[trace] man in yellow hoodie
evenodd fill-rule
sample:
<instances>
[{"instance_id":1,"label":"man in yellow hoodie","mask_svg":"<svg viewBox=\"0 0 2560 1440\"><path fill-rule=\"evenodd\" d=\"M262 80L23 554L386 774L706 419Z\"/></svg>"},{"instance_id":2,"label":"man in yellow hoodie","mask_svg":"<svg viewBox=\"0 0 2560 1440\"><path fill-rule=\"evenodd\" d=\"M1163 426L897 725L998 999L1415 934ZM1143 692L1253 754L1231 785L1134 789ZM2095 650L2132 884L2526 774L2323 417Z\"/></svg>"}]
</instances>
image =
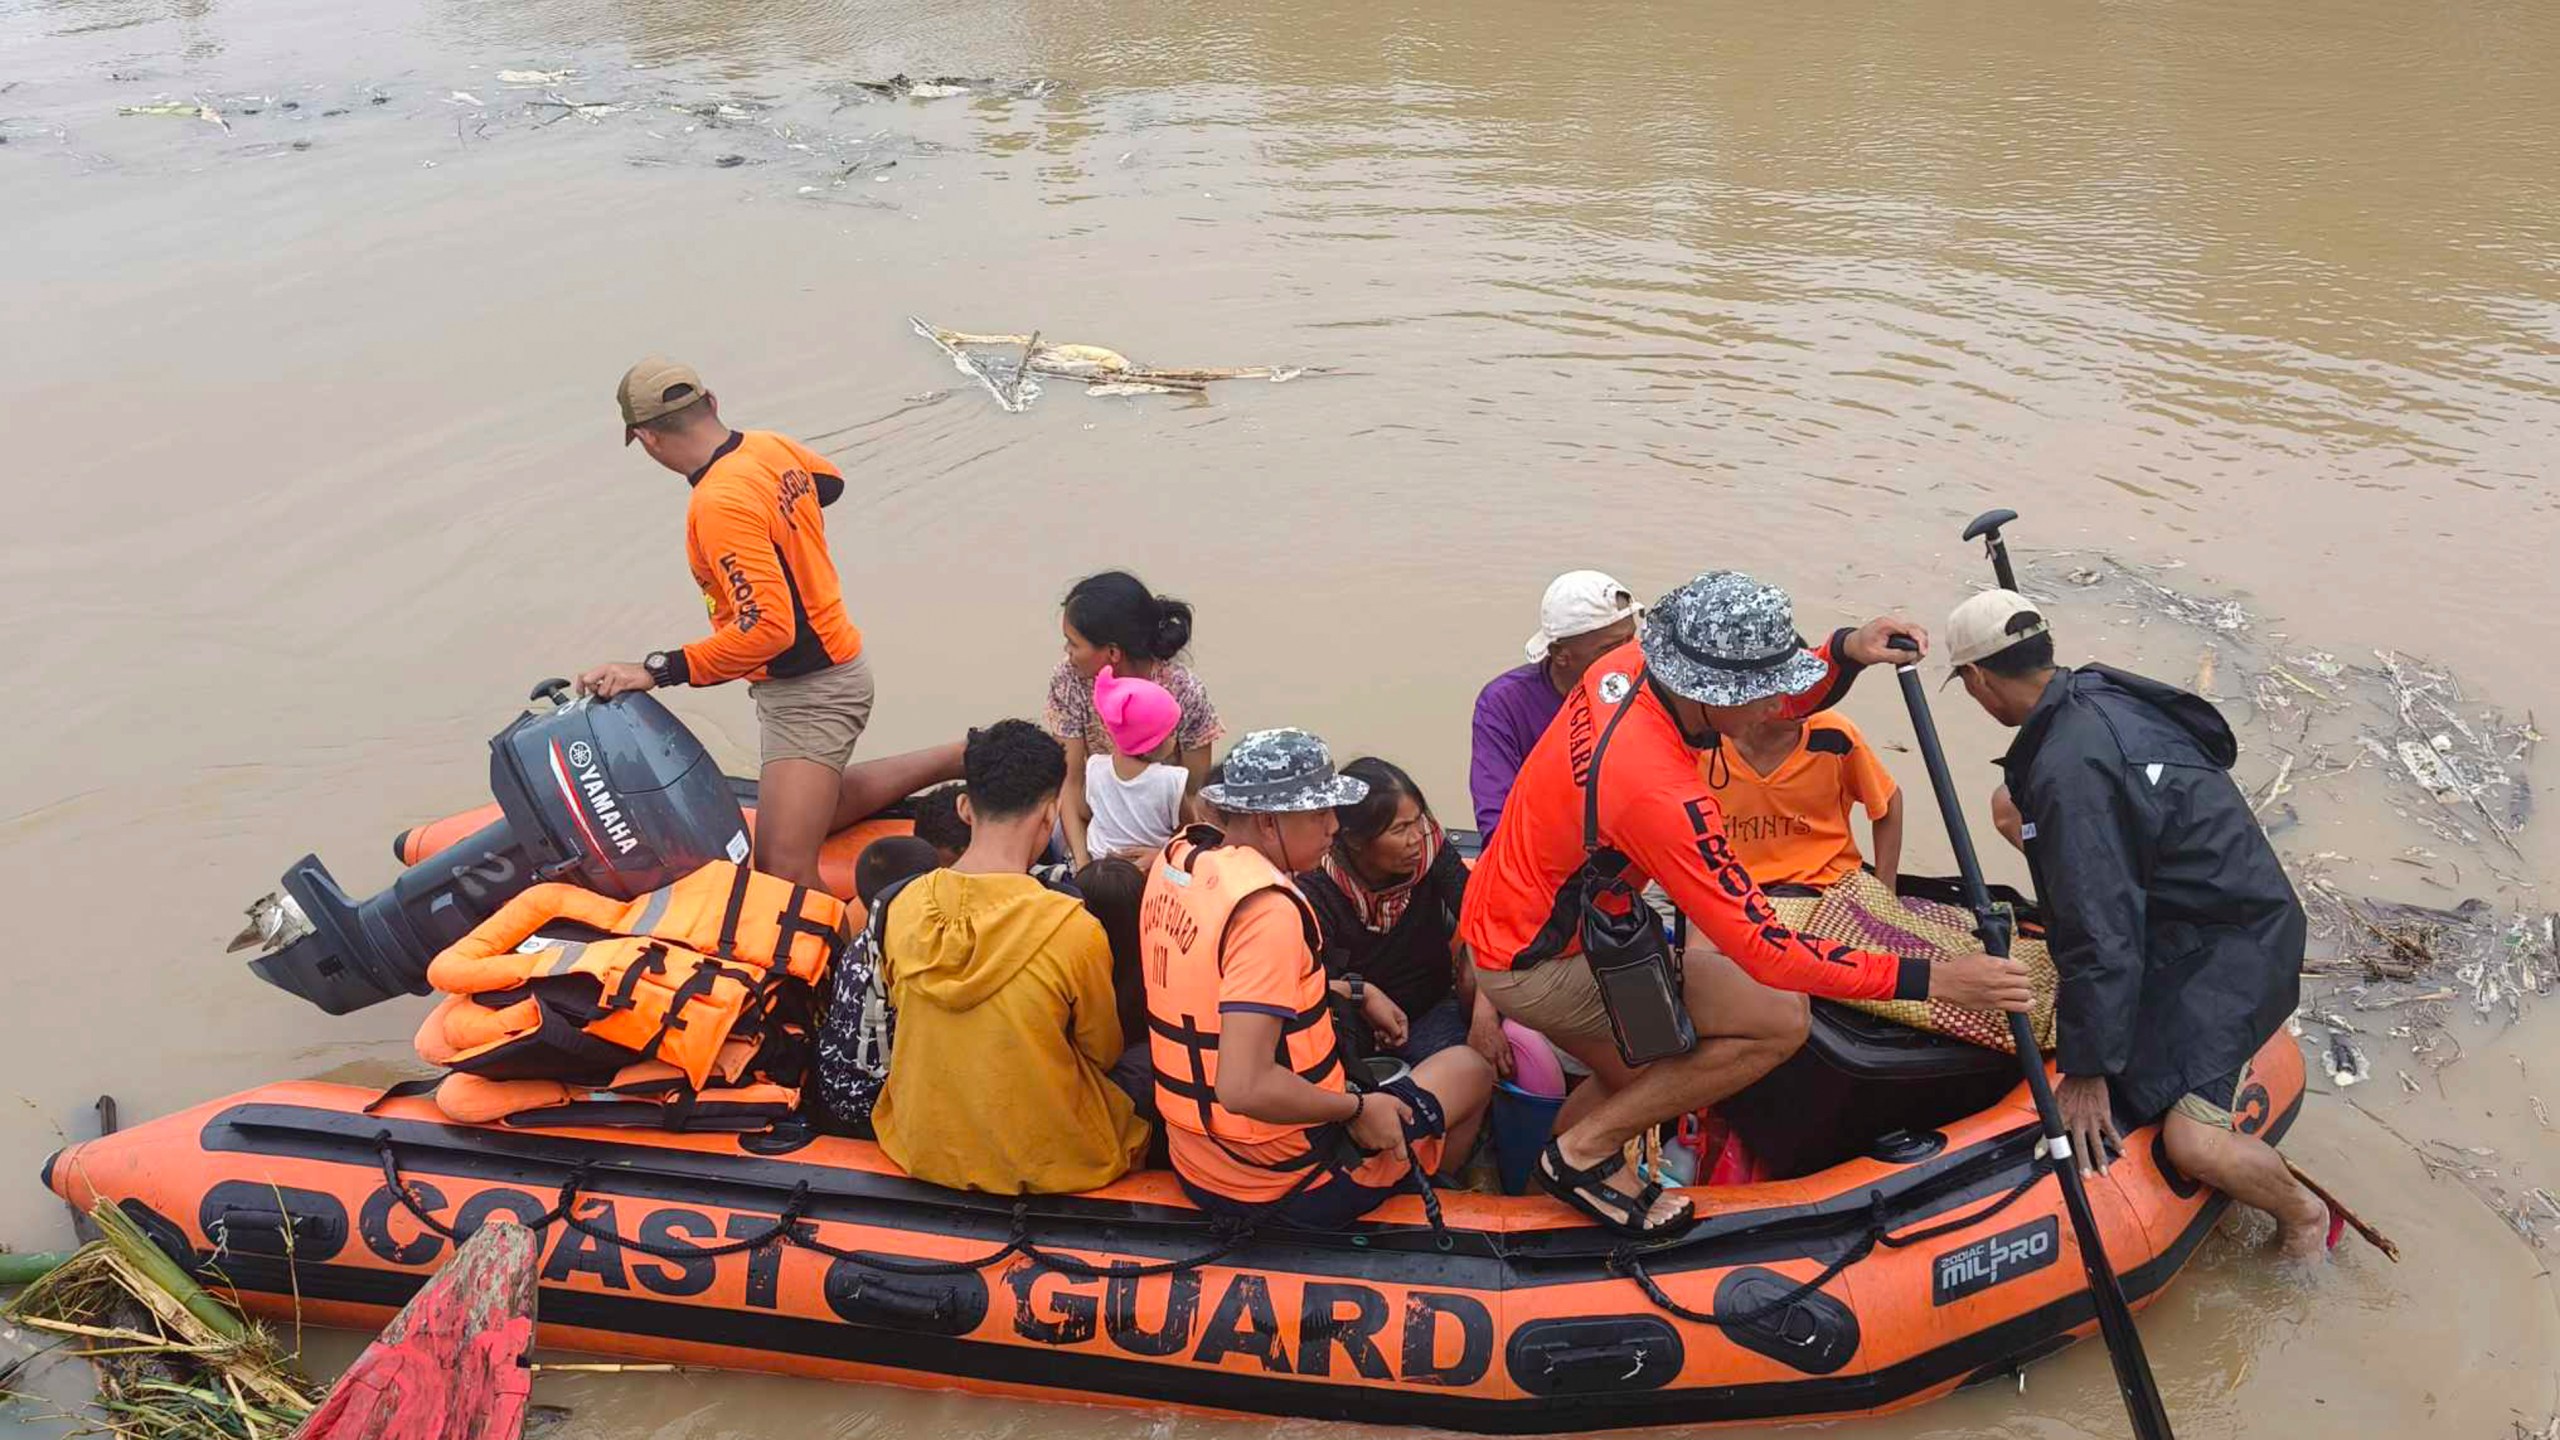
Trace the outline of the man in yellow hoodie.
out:
<instances>
[{"instance_id":1,"label":"man in yellow hoodie","mask_svg":"<svg viewBox=\"0 0 2560 1440\"><path fill-rule=\"evenodd\" d=\"M911 880L890 902L882 934L881 973L897 1016L887 1081L872 1118L880 1146L911 1176L948 1187L1003 1194L1080 1192L1110 1183L1140 1161L1149 1140L1148 1127L1107 1072L1123 1050L1105 931L1074 896L1047 887L1026 873L1049 841L1067 768L1061 743L1028 721L1006 720L967 736L961 814L971 827L968 845L952 866Z\"/></svg>"}]
</instances>

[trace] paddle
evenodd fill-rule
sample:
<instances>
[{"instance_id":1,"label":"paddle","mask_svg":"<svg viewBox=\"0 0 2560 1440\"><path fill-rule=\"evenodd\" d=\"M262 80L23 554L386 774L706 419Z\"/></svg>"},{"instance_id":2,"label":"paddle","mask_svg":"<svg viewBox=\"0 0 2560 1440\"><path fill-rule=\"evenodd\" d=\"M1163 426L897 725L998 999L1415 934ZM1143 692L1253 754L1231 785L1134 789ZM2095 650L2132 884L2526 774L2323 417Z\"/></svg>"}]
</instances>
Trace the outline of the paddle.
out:
<instances>
[{"instance_id":1,"label":"paddle","mask_svg":"<svg viewBox=\"0 0 2560 1440\"><path fill-rule=\"evenodd\" d=\"M2106 1252L2034 1034L2025 1014L2008 1014L2012 1041L2035 1102L2046 1150L2055 1163L2101 1331L2137 1440L2171 1440L2172 1430L2124 1293ZM1913 727L1955 854L1967 902L1977 918L1977 933L1988 953L2008 957L2011 939L2009 917L1993 907L1915 661L1899 666L1898 673ZM1897 636L1892 647L1917 653L1911 642Z\"/></svg>"},{"instance_id":2,"label":"paddle","mask_svg":"<svg viewBox=\"0 0 2560 1440\"><path fill-rule=\"evenodd\" d=\"M2003 527L2019 518L2015 510L1999 509L1984 513L1973 520L1963 533L1963 540L1984 539L1986 552L2001 588L2016 591L2018 586L2005 541L2001 533Z\"/></svg>"}]
</instances>

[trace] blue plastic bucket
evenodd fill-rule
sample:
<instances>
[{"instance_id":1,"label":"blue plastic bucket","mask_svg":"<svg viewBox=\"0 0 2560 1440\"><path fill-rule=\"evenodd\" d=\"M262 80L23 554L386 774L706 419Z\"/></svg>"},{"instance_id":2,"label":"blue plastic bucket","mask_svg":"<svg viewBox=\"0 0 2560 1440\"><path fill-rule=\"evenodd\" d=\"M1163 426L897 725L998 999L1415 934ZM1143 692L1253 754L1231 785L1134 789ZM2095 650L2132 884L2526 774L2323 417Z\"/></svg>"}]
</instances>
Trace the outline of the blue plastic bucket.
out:
<instances>
[{"instance_id":1,"label":"blue plastic bucket","mask_svg":"<svg viewBox=\"0 0 2560 1440\"><path fill-rule=\"evenodd\" d=\"M1489 1114L1490 1133L1500 1184L1505 1195L1521 1195L1529 1188L1535 1162L1551 1135L1564 1100L1534 1095L1507 1081L1497 1082Z\"/></svg>"}]
</instances>

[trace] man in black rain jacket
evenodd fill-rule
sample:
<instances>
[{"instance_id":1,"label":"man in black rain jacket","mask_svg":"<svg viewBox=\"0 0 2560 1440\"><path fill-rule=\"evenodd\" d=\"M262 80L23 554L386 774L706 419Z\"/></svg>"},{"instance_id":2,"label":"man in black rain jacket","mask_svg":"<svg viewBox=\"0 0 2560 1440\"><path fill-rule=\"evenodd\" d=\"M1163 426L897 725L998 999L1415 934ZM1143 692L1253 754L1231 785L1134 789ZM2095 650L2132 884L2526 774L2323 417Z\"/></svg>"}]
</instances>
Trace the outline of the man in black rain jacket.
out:
<instances>
[{"instance_id":1,"label":"man in black rain jacket","mask_svg":"<svg viewBox=\"0 0 2560 1440\"><path fill-rule=\"evenodd\" d=\"M1995 803L2004 832L2026 852L2059 978L2057 1098L2082 1164L2103 1170L2125 1130L2159 1121L2169 1160L2179 1171L2276 1217L2287 1256L2317 1260L2331 1239L2330 1213L2255 1132L2266 1118L2264 1089L2251 1093L2249 1061L2296 1009L2307 922L2291 884L2229 771L2238 742L2215 708L2195 694L2099 664L2057 669L2049 627L2030 602L2010 591L1991 591L1968 600L1950 620L1950 655L1974 700L2019 734L2002 762L2008 784Z\"/></svg>"}]
</instances>

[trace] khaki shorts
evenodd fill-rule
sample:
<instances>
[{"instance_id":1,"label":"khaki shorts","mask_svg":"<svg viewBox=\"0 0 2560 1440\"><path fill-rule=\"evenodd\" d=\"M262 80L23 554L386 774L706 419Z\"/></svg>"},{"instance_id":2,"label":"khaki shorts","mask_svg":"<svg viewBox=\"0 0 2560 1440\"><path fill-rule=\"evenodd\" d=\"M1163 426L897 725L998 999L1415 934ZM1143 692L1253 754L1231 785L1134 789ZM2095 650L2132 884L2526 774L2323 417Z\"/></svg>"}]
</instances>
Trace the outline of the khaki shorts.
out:
<instances>
[{"instance_id":1,"label":"khaki shorts","mask_svg":"<svg viewBox=\"0 0 2560 1440\"><path fill-rule=\"evenodd\" d=\"M2252 1077L2253 1062L2245 1060L2236 1072L2199 1085L2179 1097L2172 1107L2173 1112L2217 1130L2236 1130L2238 1126L2237 1112L2240 1108L2240 1096L2245 1092Z\"/></svg>"},{"instance_id":2,"label":"khaki shorts","mask_svg":"<svg viewBox=\"0 0 2560 1440\"><path fill-rule=\"evenodd\" d=\"M2118 1131L2128 1132L2143 1125L2163 1122L2170 1113L2181 1115L2210 1129L2242 1133L2241 1105L2254 1079L2254 1057L2234 1071L2194 1086L2173 1102L2165 1113L2146 1116L2130 1113L2111 1087L2112 1108Z\"/></svg>"},{"instance_id":3,"label":"khaki shorts","mask_svg":"<svg viewBox=\"0 0 2560 1440\"><path fill-rule=\"evenodd\" d=\"M761 764L790 759L810 760L840 769L846 764L868 722L874 703L874 683L865 658L859 653L851 660L805 676L751 683L749 689L760 723Z\"/></svg>"},{"instance_id":4,"label":"khaki shorts","mask_svg":"<svg viewBox=\"0 0 2560 1440\"><path fill-rule=\"evenodd\" d=\"M1476 983L1503 1017L1520 1023L1561 1045L1584 1041L1615 1043L1598 984L1585 955L1577 954L1506 971L1478 969Z\"/></svg>"}]
</instances>

